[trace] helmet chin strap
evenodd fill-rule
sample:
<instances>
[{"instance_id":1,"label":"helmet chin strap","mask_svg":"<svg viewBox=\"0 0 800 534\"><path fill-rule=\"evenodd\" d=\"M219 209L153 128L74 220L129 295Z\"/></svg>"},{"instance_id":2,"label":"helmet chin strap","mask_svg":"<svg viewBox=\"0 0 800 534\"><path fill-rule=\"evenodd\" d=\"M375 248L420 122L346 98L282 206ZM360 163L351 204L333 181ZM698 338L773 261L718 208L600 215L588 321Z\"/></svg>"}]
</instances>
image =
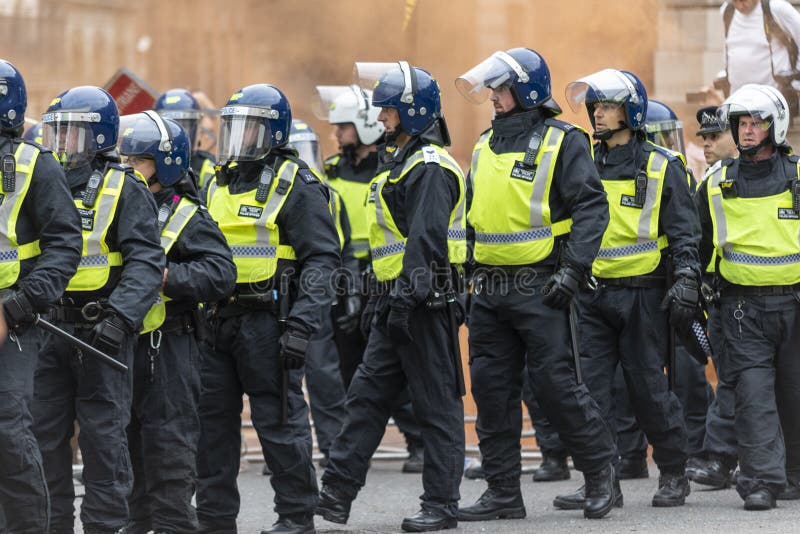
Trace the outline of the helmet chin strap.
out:
<instances>
[{"instance_id":1,"label":"helmet chin strap","mask_svg":"<svg viewBox=\"0 0 800 534\"><path fill-rule=\"evenodd\" d=\"M592 136L595 140L602 141L606 141L612 137L616 133L623 131L629 127L624 123L625 122L620 121L620 126L615 129L607 129L593 132Z\"/></svg>"},{"instance_id":2,"label":"helmet chin strap","mask_svg":"<svg viewBox=\"0 0 800 534\"><path fill-rule=\"evenodd\" d=\"M761 140L757 145L749 146L744 147L737 143L737 148L742 156L752 156L756 154L760 149L772 143L769 136Z\"/></svg>"}]
</instances>

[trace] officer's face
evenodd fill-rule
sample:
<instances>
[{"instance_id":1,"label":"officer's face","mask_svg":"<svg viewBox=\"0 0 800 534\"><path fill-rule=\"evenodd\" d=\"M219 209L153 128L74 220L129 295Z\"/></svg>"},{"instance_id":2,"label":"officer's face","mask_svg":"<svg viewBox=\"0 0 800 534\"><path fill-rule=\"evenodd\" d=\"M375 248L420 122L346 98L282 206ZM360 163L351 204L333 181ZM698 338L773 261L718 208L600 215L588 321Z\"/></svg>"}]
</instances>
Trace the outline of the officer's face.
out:
<instances>
[{"instance_id":1,"label":"officer's face","mask_svg":"<svg viewBox=\"0 0 800 534\"><path fill-rule=\"evenodd\" d=\"M142 176L145 180L149 180L156 172L155 163L152 158L141 156L124 156L124 163L129 165Z\"/></svg>"},{"instance_id":2,"label":"officer's face","mask_svg":"<svg viewBox=\"0 0 800 534\"><path fill-rule=\"evenodd\" d=\"M769 127L770 123L759 118L755 118L748 115L738 117L738 135L740 145L744 147L755 146L765 139L769 136Z\"/></svg>"},{"instance_id":3,"label":"officer's face","mask_svg":"<svg viewBox=\"0 0 800 534\"><path fill-rule=\"evenodd\" d=\"M355 126L351 122L346 124L337 124L335 130L335 135L340 148L345 146L356 145L358 144L358 138Z\"/></svg>"},{"instance_id":4,"label":"officer's face","mask_svg":"<svg viewBox=\"0 0 800 534\"><path fill-rule=\"evenodd\" d=\"M493 104L495 113L500 114L510 112L517 106L509 86L503 85L491 90L491 94L490 99Z\"/></svg>"},{"instance_id":5,"label":"officer's face","mask_svg":"<svg viewBox=\"0 0 800 534\"><path fill-rule=\"evenodd\" d=\"M612 130L618 128L620 124L625 122L624 111L622 105L608 102L600 102L595 104L593 114L595 122L595 131Z\"/></svg>"},{"instance_id":6,"label":"officer's face","mask_svg":"<svg viewBox=\"0 0 800 534\"><path fill-rule=\"evenodd\" d=\"M723 132L714 132L702 135L704 155L707 165L711 166L718 161L723 159L736 157L738 152L735 144L729 130Z\"/></svg>"},{"instance_id":7,"label":"officer's face","mask_svg":"<svg viewBox=\"0 0 800 534\"><path fill-rule=\"evenodd\" d=\"M390 135L396 133L399 129L400 123L399 114L396 108L383 107L378 116L378 120L383 124L386 130L386 133Z\"/></svg>"},{"instance_id":8,"label":"officer's face","mask_svg":"<svg viewBox=\"0 0 800 534\"><path fill-rule=\"evenodd\" d=\"M732 0L732 4L736 10L744 14L748 14L752 12L759 0Z\"/></svg>"}]
</instances>

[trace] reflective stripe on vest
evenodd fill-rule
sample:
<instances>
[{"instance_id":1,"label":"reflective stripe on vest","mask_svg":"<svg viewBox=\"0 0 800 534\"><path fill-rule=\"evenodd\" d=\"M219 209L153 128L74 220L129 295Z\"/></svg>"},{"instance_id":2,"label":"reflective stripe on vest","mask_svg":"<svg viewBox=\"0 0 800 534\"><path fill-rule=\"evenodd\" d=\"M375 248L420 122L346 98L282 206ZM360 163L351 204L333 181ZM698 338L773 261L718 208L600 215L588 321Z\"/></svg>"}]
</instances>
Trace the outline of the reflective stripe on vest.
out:
<instances>
[{"instance_id":1,"label":"reflective stripe on vest","mask_svg":"<svg viewBox=\"0 0 800 534\"><path fill-rule=\"evenodd\" d=\"M623 180L602 180L607 195L610 219L592 269L594 275L603 278L615 278L645 275L655 270L661 260L661 252L668 244L666 236L658 236L659 218L663 185L669 160L666 156L657 150L651 150L646 167L647 177L646 193L643 205L635 204L635 179Z\"/></svg>"},{"instance_id":2,"label":"reflective stripe on vest","mask_svg":"<svg viewBox=\"0 0 800 534\"><path fill-rule=\"evenodd\" d=\"M776 195L754 198L724 198L720 186L727 174L728 167L719 167L710 177L708 183L708 198L714 230L715 251L719 259L719 274L727 281L738 285L756 286L794 285L800 282L800 214L793 210L792 195L790 189ZM800 176L800 163L798 163L798 176Z\"/></svg>"},{"instance_id":3,"label":"reflective stripe on vest","mask_svg":"<svg viewBox=\"0 0 800 534\"><path fill-rule=\"evenodd\" d=\"M211 159L207 158L204 160L200 170L199 171L197 176L198 180L198 190L202 189L215 175L215 164Z\"/></svg>"},{"instance_id":4,"label":"reflective stripe on vest","mask_svg":"<svg viewBox=\"0 0 800 534\"><path fill-rule=\"evenodd\" d=\"M234 262L237 268L237 284L268 281L276 272L278 259L296 260L295 250L290 245L280 245L280 231L275 221L293 186L296 174L299 169L298 165L286 159L272 181L266 203L256 200L256 188L243 193L233 194L229 192L228 186L218 186L215 178L208 188L208 210L212 217L216 220L232 251Z\"/></svg>"},{"instance_id":5,"label":"reflective stripe on vest","mask_svg":"<svg viewBox=\"0 0 800 534\"><path fill-rule=\"evenodd\" d=\"M176 242L180 234L198 209L197 204L185 198L181 198L180 202L161 233L161 245L166 256L169 252ZM142 334L152 331L160 327L166 319L166 303L170 300L167 296L160 292L156 302L148 312L143 321L143 325Z\"/></svg>"},{"instance_id":6,"label":"reflective stripe on vest","mask_svg":"<svg viewBox=\"0 0 800 534\"><path fill-rule=\"evenodd\" d=\"M388 183L395 184L402 180L415 166L428 160L433 161L438 158L441 167L452 172L457 178L459 190L458 199L450 214L449 225L447 232L448 256L450 263L454 265L466 262L466 230L464 226L465 198L465 181L462 170L445 149L434 145L425 145L405 160L401 171L395 178L390 178L390 171L386 170L375 177L370 187L371 191L368 203L375 207L368 210L370 246L374 273L379 281L393 280L402 272L402 264L405 248L406 237L401 234L382 196L383 187Z\"/></svg>"},{"instance_id":7,"label":"reflective stripe on vest","mask_svg":"<svg viewBox=\"0 0 800 534\"><path fill-rule=\"evenodd\" d=\"M68 284L66 291L94 291L103 287L107 284L112 267L122 266L122 257L120 251L110 251L107 241L107 234L114 218L124 183L125 171L119 169L111 168L106 173L103 182L93 209L86 209L81 199L75 199L74 202L81 217L83 244L82 255L77 271Z\"/></svg>"},{"instance_id":8,"label":"reflective stripe on vest","mask_svg":"<svg viewBox=\"0 0 800 534\"><path fill-rule=\"evenodd\" d=\"M474 258L479 263L490 265L515 265L535 263L543 260L551 254L555 241L553 237L569 233L572 219L552 222L550 216L549 196L558 156L565 134L562 129L552 126L548 126L534 164L535 169L522 169L523 174L515 175L518 167L525 157L525 153L511 153L495 154L490 147L492 132L482 135L473 152L471 174L473 189L473 200L468 218L475 231Z\"/></svg>"},{"instance_id":9,"label":"reflective stripe on vest","mask_svg":"<svg viewBox=\"0 0 800 534\"><path fill-rule=\"evenodd\" d=\"M35 164L40 152L35 146L23 142L19 144L14 155L16 163L15 190L7 193L3 192L0 196L0 289L8 288L15 284L19 278L21 261L32 258L40 254L38 239L30 243L18 244L16 229L19 213L30 186Z\"/></svg>"},{"instance_id":10,"label":"reflective stripe on vest","mask_svg":"<svg viewBox=\"0 0 800 534\"><path fill-rule=\"evenodd\" d=\"M334 189L329 187L329 207L338 236L340 245L340 250L343 249L345 242L344 232L341 221L341 207L342 201L340 196Z\"/></svg>"}]
</instances>

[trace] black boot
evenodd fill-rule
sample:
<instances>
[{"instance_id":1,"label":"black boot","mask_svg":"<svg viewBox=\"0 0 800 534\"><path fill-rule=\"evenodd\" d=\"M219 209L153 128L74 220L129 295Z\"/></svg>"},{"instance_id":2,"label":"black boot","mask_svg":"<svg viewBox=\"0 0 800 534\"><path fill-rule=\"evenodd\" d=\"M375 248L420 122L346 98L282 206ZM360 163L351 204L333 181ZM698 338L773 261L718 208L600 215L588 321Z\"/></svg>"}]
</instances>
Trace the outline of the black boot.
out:
<instances>
[{"instance_id":1,"label":"black boot","mask_svg":"<svg viewBox=\"0 0 800 534\"><path fill-rule=\"evenodd\" d=\"M688 479L685 474L663 473L659 477L659 488L652 500L652 506L657 507L670 507L681 506L685 504L685 499L690 493L690 488Z\"/></svg>"},{"instance_id":2,"label":"black boot","mask_svg":"<svg viewBox=\"0 0 800 534\"><path fill-rule=\"evenodd\" d=\"M555 508L563 510L577 510L584 509L586 503L585 490L585 486L581 486L576 492L569 494L559 495L554 499L553 504ZM622 508L624 504L624 500L619 483L619 479L614 478L614 494L615 492L614 507Z\"/></svg>"},{"instance_id":3,"label":"black boot","mask_svg":"<svg viewBox=\"0 0 800 534\"><path fill-rule=\"evenodd\" d=\"M649 478L649 473L646 458L622 458L616 469L616 475L619 480L640 479L644 479Z\"/></svg>"},{"instance_id":4,"label":"black boot","mask_svg":"<svg viewBox=\"0 0 800 534\"><path fill-rule=\"evenodd\" d=\"M776 500L772 493L765 488L761 488L752 492L745 498L744 507L745 510L754 511L760 511L769 510L776 507Z\"/></svg>"},{"instance_id":5,"label":"black boot","mask_svg":"<svg viewBox=\"0 0 800 534\"><path fill-rule=\"evenodd\" d=\"M614 476L614 471L611 465L596 473L584 475L585 481L584 517L592 519L598 519L603 517L609 513L616 502L618 492L621 500L621 489L618 481Z\"/></svg>"},{"instance_id":6,"label":"black boot","mask_svg":"<svg viewBox=\"0 0 800 534\"><path fill-rule=\"evenodd\" d=\"M777 495L777 500L800 500L800 483L794 482L789 480L786 487Z\"/></svg>"},{"instance_id":7,"label":"black boot","mask_svg":"<svg viewBox=\"0 0 800 534\"><path fill-rule=\"evenodd\" d=\"M566 457L561 458L548 455L543 455L543 459L541 465L533 473L533 481L538 482L557 481L570 479L570 471L568 466Z\"/></svg>"},{"instance_id":8,"label":"black boot","mask_svg":"<svg viewBox=\"0 0 800 534\"><path fill-rule=\"evenodd\" d=\"M269 529L261 531L261 534L315 534L316 532L314 525L313 515L294 514L292 515L285 515L279 516L279 520Z\"/></svg>"},{"instance_id":9,"label":"black boot","mask_svg":"<svg viewBox=\"0 0 800 534\"><path fill-rule=\"evenodd\" d=\"M455 517L447 516L443 512L435 510L422 509L412 516L404 518L401 527L404 532L420 532L435 531L456 528L458 522Z\"/></svg>"},{"instance_id":10,"label":"black boot","mask_svg":"<svg viewBox=\"0 0 800 534\"><path fill-rule=\"evenodd\" d=\"M422 473L424 464L424 449L421 447L410 447L408 449L409 457L405 461L402 467L402 473Z\"/></svg>"},{"instance_id":11,"label":"black boot","mask_svg":"<svg viewBox=\"0 0 800 534\"><path fill-rule=\"evenodd\" d=\"M328 485L323 485L320 494L320 501L316 508L314 513L321 516L326 520L335 523L346 524L349 517L352 499L348 498L345 494L333 487Z\"/></svg>"},{"instance_id":12,"label":"black boot","mask_svg":"<svg viewBox=\"0 0 800 534\"><path fill-rule=\"evenodd\" d=\"M709 486L716 489L726 489L731 487L734 469L736 464L735 460L730 459L719 455L710 454L709 459L690 471L687 471L687 476L694 482L703 485Z\"/></svg>"},{"instance_id":13,"label":"black boot","mask_svg":"<svg viewBox=\"0 0 800 534\"><path fill-rule=\"evenodd\" d=\"M498 519L520 519L526 517L526 511L519 487L502 488L498 487L489 487L473 505L458 509L458 521L482 521Z\"/></svg>"},{"instance_id":14,"label":"black boot","mask_svg":"<svg viewBox=\"0 0 800 534\"><path fill-rule=\"evenodd\" d=\"M479 461L477 464L471 465L464 470L464 477L468 479L485 479L486 475L482 465Z\"/></svg>"}]
</instances>

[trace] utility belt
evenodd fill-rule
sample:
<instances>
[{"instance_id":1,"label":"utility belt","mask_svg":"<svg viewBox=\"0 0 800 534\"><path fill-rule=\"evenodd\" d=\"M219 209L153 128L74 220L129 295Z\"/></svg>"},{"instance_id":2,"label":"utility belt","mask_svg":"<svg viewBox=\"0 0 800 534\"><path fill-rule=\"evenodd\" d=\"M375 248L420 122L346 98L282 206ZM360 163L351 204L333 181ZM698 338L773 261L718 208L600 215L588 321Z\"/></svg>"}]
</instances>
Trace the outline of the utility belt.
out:
<instances>
[{"instance_id":1,"label":"utility belt","mask_svg":"<svg viewBox=\"0 0 800 534\"><path fill-rule=\"evenodd\" d=\"M164 334L172 335L193 333L200 330L197 325L197 320L192 311L184 311L171 314L168 313L166 319L158 329Z\"/></svg>"},{"instance_id":2,"label":"utility belt","mask_svg":"<svg viewBox=\"0 0 800 534\"><path fill-rule=\"evenodd\" d=\"M279 310L279 304L282 299L277 288L260 293L235 293L226 300L220 302L220 307L221 311L232 307L242 308L248 310L266 310L271 311L277 314Z\"/></svg>"},{"instance_id":3,"label":"utility belt","mask_svg":"<svg viewBox=\"0 0 800 534\"><path fill-rule=\"evenodd\" d=\"M48 319L52 321L72 324L78 328L93 328L101 318L103 314L108 308L106 300L90 301L78 306L71 298L62 298L56 304L52 306L48 312Z\"/></svg>"},{"instance_id":4,"label":"utility belt","mask_svg":"<svg viewBox=\"0 0 800 534\"><path fill-rule=\"evenodd\" d=\"M722 282L719 288L719 294L722 296L777 296L796 295L800 294L800 284L792 285L766 286L746 286Z\"/></svg>"},{"instance_id":5,"label":"utility belt","mask_svg":"<svg viewBox=\"0 0 800 534\"><path fill-rule=\"evenodd\" d=\"M466 290L466 282L462 266L455 267L451 265L446 271L440 272L433 272L434 276L432 294L441 293L445 293L453 290L461 292ZM391 280L383 281L379 281L372 271L365 272L366 278L366 283L364 286L370 296L387 295L392 292L396 284L396 278Z\"/></svg>"},{"instance_id":6,"label":"utility belt","mask_svg":"<svg viewBox=\"0 0 800 534\"><path fill-rule=\"evenodd\" d=\"M629 288L655 288L666 289L666 277L657 275L643 275L638 276L615 278L596 278L598 286L626 287Z\"/></svg>"}]
</instances>

